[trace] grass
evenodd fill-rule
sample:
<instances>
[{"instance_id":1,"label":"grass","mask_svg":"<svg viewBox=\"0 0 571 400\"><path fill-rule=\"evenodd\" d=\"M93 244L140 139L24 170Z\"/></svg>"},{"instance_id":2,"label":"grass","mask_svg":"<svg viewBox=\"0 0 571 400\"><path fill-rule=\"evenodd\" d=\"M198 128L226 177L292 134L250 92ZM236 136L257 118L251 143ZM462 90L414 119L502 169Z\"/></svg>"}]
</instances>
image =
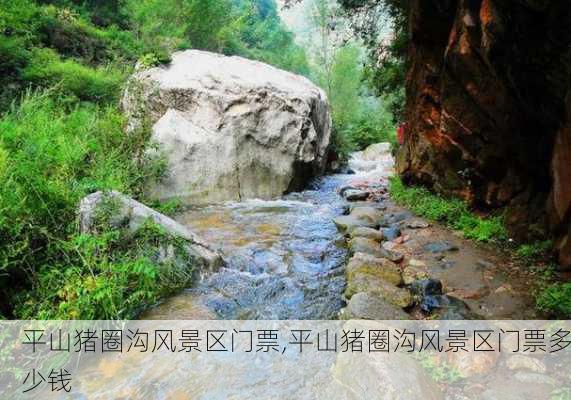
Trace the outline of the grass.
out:
<instances>
[{"instance_id":1,"label":"grass","mask_svg":"<svg viewBox=\"0 0 571 400\"><path fill-rule=\"evenodd\" d=\"M390 183L390 191L392 199L401 205L408 208L416 214L430 220L439 222L453 229L461 231L466 238L482 242L499 241L504 241L509 237L503 223L502 217L498 216L483 218L472 213L466 203L458 199L448 199L432 193L427 189L419 187L406 187L398 177L392 177Z\"/></svg>"},{"instance_id":2,"label":"grass","mask_svg":"<svg viewBox=\"0 0 571 400\"><path fill-rule=\"evenodd\" d=\"M125 119L115 107L86 103L70 105L66 100L56 98L49 92L29 94L0 119L0 174L3 183L0 189L0 280L3 310L20 318L104 318L131 315L133 305L127 299L124 307L90 308L93 298L86 295L91 287L97 292L96 296L110 305L118 302L105 299L101 284L117 290L117 296L122 296L121 285L133 288L132 281L147 276L150 283L151 267L147 259L125 254L126 249L116 247L118 239L114 234L101 238L88 238L78 235L76 224L76 209L79 202L86 195L98 190L117 190L139 198L145 182L160 178L165 169L162 163L144 156L147 145L147 135L144 131L126 136L123 130ZM87 248L96 249L101 259L86 264ZM85 310L80 312L81 307L61 305L81 302ZM136 272L136 276L128 275L129 268ZM110 253L119 248L120 254ZM78 290L71 294L70 289Z\"/></svg>"}]
</instances>

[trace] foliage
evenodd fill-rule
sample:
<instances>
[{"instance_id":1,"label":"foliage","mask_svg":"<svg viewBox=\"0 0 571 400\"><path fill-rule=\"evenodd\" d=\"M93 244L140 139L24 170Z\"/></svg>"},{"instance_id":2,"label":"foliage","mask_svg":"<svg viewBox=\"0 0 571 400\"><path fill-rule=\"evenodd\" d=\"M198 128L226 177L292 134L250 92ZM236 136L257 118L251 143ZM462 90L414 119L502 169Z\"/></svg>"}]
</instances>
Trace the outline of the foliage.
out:
<instances>
[{"instance_id":1,"label":"foliage","mask_svg":"<svg viewBox=\"0 0 571 400\"><path fill-rule=\"evenodd\" d=\"M143 188L147 182L162 178L164 161L147 157L148 131L124 133L124 118L117 107L121 87L137 61L146 68L168 62L173 50L195 48L255 58L292 71L309 74L304 50L298 46L280 20L274 0L141 0L0 0L0 177L3 183L0 189L0 315L24 318L119 318L134 316L139 308L152 303L169 291L189 283L189 271L156 262L157 238L169 239L148 228L134 236L112 229L97 235L79 235L76 223L76 208L81 198L94 191L117 190L144 201ZM151 204L164 212L174 213L178 204Z\"/></svg>"},{"instance_id":2,"label":"foliage","mask_svg":"<svg viewBox=\"0 0 571 400\"><path fill-rule=\"evenodd\" d=\"M539 310L557 315L560 318L566 319L571 318L571 283L567 282L563 283L559 282L547 286L539 292L536 298L536 305Z\"/></svg>"},{"instance_id":3,"label":"foliage","mask_svg":"<svg viewBox=\"0 0 571 400\"><path fill-rule=\"evenodd\" d=\"M39 291L45 283L44 278L78 265L69 245L76 240L75 215L77 204L82 197L96 190L117 190L139 196L143 182L161 177L162 169L159 163L144 157L146 139L143 133L126 136L123 131L124 117L111 106L99 106L92 104L73 105L69 110L65 102L54 100L50 93L28 94L19 106L15 107L0 120L0 171L3 181L0 191L0 283L4 293L13 295L23 289L34 287ZM2 299L5 305L9 304L7 299Z\"/></svg>"},{"instance_id":4,"label":"foliage","mask_svg":"<svg viewBox=\"0 0 571 400\"><path fill-rule=\"evenodd\" d=\"M406 187L399 178L395 177L390 180L390 187L391 197L398 203L410 209L415 213L428 219L440 222L454 229L460 230L466 238L484 242L507 240L507 232L503 224L501 217L495 217L483 218L473 214L469 209L466 203L459 199L447 199L432 193L427 189L419 187Z\"/></svg>"},{"instance_id":5,"label":"foliage","mask_svg":"<svg viewBox=\"0 0 571 400\"><path fill-rule=\"evenodd\" d=\"M545 241L543 241L526 244L521 245L516 251L516 255L517 257L526 261L534 261L539 259L543 257L549 253L553 247L553 243L550 239Z\"/></svg>"},{"instance_id":6,"label":"foliage","mask_svg":"<svg viewBox=\"0 0 571 400\"><path fill-rule=\"evenodd\" d=\"M179 240L168 235L158 226L149 221L133 235L125 231L107 230L97 235L77 235L65 243L68 256L75 261L72 265L62 265L55 268L51 267L40 271L38 289L17 307L16 314L22 318L33 317L55 319L105 319L134 318L140 310L154 303L161 297L181 288L189 286L192 280L192 271L190 260L185 256L183 244ZM175 247L179 259L158 263L157 256L159 249L170 245Z\"/></svg>"}]
</instances>

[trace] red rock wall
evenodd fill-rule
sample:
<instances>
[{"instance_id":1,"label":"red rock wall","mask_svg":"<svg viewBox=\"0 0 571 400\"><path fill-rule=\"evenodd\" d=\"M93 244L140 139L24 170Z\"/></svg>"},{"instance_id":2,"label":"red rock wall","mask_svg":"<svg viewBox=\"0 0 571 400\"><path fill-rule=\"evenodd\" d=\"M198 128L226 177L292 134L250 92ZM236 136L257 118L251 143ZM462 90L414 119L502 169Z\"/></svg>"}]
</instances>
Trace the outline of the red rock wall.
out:
<instances>
[{"instance_id":1,"label":"red rock wall","mask_svg":"<svg viewBox=\"0 0 571 400\"><path fill-rule=\"evenodd\" d=\"M564 199L571 185L569 173L569 124L565 101L571 78L571 8L568 2L555 0L412 0L410 19L411 42L410 49L410 68L407 78L407 132L405 141L397 158L397 170L405 181L432 186L437 191L462 197L478 208L486 210L508 206L507 221L515 238L531 239L547 227L562 233L562 225L569 223L569 200Z\"/></svg>"}]
</instances>

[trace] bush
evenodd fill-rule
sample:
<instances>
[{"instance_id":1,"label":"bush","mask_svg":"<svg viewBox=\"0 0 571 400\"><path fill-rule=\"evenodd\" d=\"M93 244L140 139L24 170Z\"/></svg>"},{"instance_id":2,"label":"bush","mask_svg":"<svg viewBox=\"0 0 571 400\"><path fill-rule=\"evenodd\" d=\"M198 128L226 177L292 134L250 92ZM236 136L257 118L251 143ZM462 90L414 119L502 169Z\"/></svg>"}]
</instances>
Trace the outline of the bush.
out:
<instances>
[{"instance_id":1,"label":"bush","mask_svg":"<svg viewBox=\"0 0 571 400\"><path fill-rule=\"evenodd\" d=\"M126 74L122 71L109 67L90 68L71 60L62 60L52 49L38 48L33 50L30 63L23 72L24 79L45 87L56 85L63 94L72 94L82 100L109 102L117 99L122 84Z\"/></svg>"},{"instance_id":2,"label":"bush","mask_svg":"<svg viewBox=\"0 0 571 400\"><path fill-rule=\"evenodd\" d=\"M146 136L142 133L126 136L123 131L124 118L115 108L84 104L67 111L61 103L44 93L26 96L22 103L0 119L0 171L3 183L0 187L0 284L2 294L10 299L2 298L4 308L12 308L14 299L12 295L16 292L38 287L37 282L41 274L75 264L76 257L70 256L69 245L76 233L75 214L79 200L88 194L97 190L116 190L137 196L144 182L158 178L162 172L158 162L143 157L146 144Z\"/></svg>"},{"instance_id":3,"label":"bush","mask_svg":"<svg viewBox=\"0 0 571 400\"><path fill-rule=\"evenodd\" d=\"M417 187L407 188L398 177L393 177L390 182L390 187L391 197L398 203L410 209L416 214L427 218L434 221L440 222L454 229L460 230L466 238L484 242L506 240L508 236L501 217L497 217L482 218L473 214L465 203L458 199L447 199L432 193L424 188Z\"/></svg>"}]
</instances>

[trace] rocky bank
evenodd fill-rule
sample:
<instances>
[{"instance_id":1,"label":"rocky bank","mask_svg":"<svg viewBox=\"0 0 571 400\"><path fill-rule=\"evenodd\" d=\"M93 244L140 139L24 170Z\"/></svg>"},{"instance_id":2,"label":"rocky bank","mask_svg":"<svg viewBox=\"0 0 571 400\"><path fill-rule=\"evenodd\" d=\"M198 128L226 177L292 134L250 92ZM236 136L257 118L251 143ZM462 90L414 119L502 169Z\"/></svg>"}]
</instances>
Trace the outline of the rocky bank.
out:
<instances>
[{"instance_id":1,"label":"rocky bank","mask_svg":"<svg viewBox=\"0 0 571 400\"><path fill-rule=\"evenodd\" d=\"M410 6L410 66L407 77L406 132L404 145L398 156L398 172L406 182L420 183L432 187L439 192L461 196L483 211L508 206L507 222L515 239L533 240L548 231L555 237L561 268L571 269L571 239L569 235L571 212L571 178L569 170L571 163L571 44L571 10L565 1L500 0L412 0Z\"/></svg>"}]
</instances>

